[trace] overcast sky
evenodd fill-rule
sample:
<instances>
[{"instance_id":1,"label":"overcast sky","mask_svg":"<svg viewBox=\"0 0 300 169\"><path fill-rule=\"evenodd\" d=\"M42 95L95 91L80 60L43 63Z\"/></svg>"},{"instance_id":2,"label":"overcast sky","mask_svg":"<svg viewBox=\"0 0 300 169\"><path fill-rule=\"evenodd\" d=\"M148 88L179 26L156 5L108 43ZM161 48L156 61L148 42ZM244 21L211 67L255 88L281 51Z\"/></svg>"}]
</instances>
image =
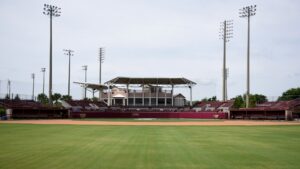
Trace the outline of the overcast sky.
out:
<instances>
[{"instance_id":1,"label":"overcast sky","mask_svg":"<svg viewBox=\"0 0 300 169\"><path fill-rule=\"evenodd\" d=\"M229 69L228 90L229 98L245 93L246 87L246 62L247 22L245 18L239 18L238 10L244 6L257 4L257 14L251 18L251 93L258 93L266 95L273 99L289 88L300 87L300 0L265 0L261 1L233 0L126 0L88 0L82 1L76 0L0 0L0 78L1 82L0 93L6 93L7 78L12 81L12 92L21 94L30 95L32 84L31 73L36 73L36 93L40 93L42 89L42 77L41 68L46 67L48 77L49 57L49 17L43 15L43 4L47 3L59 6L62 10L61 17L53 19L53 91L66 94L67 90L68 58L62 53L64 48L73 50L71 77L71 81L84 81L84 75L81 65L88 65L88 82L94 83L98 82L98 55L99 47L105 47L105 60L103 66L103 82L118 76L143 77L185 77L197 83L193 91L193 99L199 99L216 95L221 100L222 85L222 65L223 47L219 35L220 22L226 19L233 19L234 25L234 36L227 45L227 64ZM82 98L82 90L77 84L71 84L71 93L74 98ZM188 90L176 90L182 92L188 97ZM47 76L46 88L48 93L48 78Z\"/></svg>"}]
</instances>

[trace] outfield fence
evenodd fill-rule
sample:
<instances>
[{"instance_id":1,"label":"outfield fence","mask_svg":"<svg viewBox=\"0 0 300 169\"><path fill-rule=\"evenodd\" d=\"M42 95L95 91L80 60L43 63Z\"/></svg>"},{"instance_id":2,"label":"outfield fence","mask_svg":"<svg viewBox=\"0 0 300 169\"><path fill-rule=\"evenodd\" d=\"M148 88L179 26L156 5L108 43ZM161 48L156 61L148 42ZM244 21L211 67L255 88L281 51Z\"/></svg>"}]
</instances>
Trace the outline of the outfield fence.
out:
<instances>
[{"instance_id":1,"label":"outfield fence","mask_svg":"<svg viewBox=\"0 0 300 169\"><path fill-rule=\"evenodd\" d=\"M188 118L209 119L226 119L228 118L228 114L223 112L116 112L88 112L84 111L86 112L72 112L71 115L72 118Z\"/></svg>"}]
</instances>

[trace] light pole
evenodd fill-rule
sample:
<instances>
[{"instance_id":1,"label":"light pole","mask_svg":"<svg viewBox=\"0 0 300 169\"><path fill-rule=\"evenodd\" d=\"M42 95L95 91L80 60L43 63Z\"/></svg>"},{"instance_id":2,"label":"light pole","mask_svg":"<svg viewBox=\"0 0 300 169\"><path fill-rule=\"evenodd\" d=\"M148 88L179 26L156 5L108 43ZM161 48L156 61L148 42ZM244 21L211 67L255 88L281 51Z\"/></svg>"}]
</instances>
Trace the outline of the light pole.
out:
<instances>
[{"instance_id":1,"label":"light pole","mask_svg":"<svg viewBox=\"0 0 300 169\"><path fill-rule=\"evenodd\" d=\"M226 20L222 22L221 21L220 34L220 39L224 40L223 41L223 72L222 70L223 81L222 91L223 97L223 101L227 101L227 80L228 76L227 76L226 59L226 45L230 38L232 38L233 25L233 21L231 20Z\"/></svg>"},{"instance_id":2,"label":"light pole","mask_svg":"<svg viewBox=\"0 0 300 169\"><path fill-rule=\"evenodd\" d=\"M68 96L70 96L70 79L71 65L71 56L75 55L72 53L75 51L68 49L70 50L65 49L62 51L66 52L64 54L68 56L69 61L68 65L69 63L68 68Z\"/></svg>"},{"instance_id":3,"label":"light pole","mask_svg":"<svg viewBox=\"0 0 300 169\"><path fill-rule=\"evenodd\" d=\"M45 74L46 68L41 68L41 72L43 73L43 85L42 89L44 90L42 90L43 92L41 93L46 94L44 93L45 81Z\"/></svg>"},{"instance_id":4,"label":"light pole","mask_svg":"<svg viewBox=\"0 0 300 169\"><path fill-rule=\"evenodd\" d=\"M102 81L101 83L102 75L102 64L104 61L104 48L101 47L99 50L99 83L101 86ZM102 95L102 88L99 88L99 99L97 100L101 101Z\"/></svg>"},{"instance_id":5,"label":"light pole","mask_svg":"<svg viewBox=\"0 0 300 169\"><path fill-rule=\"evenodd\" d=\"M241 18L245 18L245 16L248 20L248 24L247 43L247 78L246 99L246 108L249 108L249 104L250 90L250 17L255 15L256 13L256 5L252 6L251 4L251 6L247 6L242 8L239 13Z\"/></svg>"},{"instance_id":6,"label":"light pole","mask_svg":"<svg viewBox=\"0 0 300 169\"><path fill-rule=\"evenodd\" d=\"M85 84L87 81L87 70L88 66L86 65L84 65L82 66L84 71L85 71ZM86 98L86 95L87 91L86 87L84 87L84 98Z\"/></svg>"},{"instance_id":7,"label":"light pole","mask_svg":"<svg viewBox=\"0 0 300 169\"><path fill-rule=\"evenodd\" d=\"M101 80L102 70L102 64L104 61L104 48L101 47L99 50L99 84L101 84Z\"/></svg>"},{"instance_id":8,"label":"light pole","mask_svg":"<svg viewBox=\"0 0 300 169\"><path fill-rule=\"evenodd\" d=\"M52 87L52 17L59 17L61 13L61 8L59 8L59 7L47 4L44 4L44 10L43 14L51 16L50 17L50 50L49 69L49 105L52 105Z\"/></svg>"},{"instance_id":9,"label":"light pole","mask_svg":"<svg viewBox=\"0 0 300 169\"><path fill-rule=\"evenodd\" d=\"M32 92L32 99L34 102L34 93L35 79L35 74L33 72L31 75L33 81Z\"/></svg>"}]
</instances>

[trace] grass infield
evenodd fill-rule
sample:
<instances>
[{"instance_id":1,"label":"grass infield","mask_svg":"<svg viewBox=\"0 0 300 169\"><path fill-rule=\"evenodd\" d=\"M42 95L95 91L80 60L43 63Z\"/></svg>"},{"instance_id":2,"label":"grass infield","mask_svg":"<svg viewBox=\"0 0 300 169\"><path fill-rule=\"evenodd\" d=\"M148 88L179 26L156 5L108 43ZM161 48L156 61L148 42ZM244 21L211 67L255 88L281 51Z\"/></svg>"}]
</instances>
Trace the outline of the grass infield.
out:
<instances>
[{"instance_id":1,"label":"grass infield","mask_svg":"<svg viewBox=\"0 0 300 169\"><path fill-rule=\"evenodd\" d=\"M300 126L183 126L91 126L69 125L40 125L18 124L0 124L0 168L9 169L72 169L76 168L95 169L185 169L197 169L201 168L222 169L241 169L245 168L250 169L256 168L277 169L281 168L288 169L298 169L300 165Z\"/></svg>"}]
</instances>

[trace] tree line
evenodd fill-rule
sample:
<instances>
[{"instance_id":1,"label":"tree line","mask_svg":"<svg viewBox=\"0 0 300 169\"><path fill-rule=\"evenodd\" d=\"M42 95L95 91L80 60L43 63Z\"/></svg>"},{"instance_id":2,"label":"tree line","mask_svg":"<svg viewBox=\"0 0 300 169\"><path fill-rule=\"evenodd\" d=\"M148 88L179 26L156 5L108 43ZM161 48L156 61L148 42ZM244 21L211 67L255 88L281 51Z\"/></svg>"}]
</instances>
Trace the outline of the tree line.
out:
<instances>
[{"instance_id":1,"label":"tree line","mask_svg":"<svg viewBox=\"0 0 300 169\"><path fill-rule=\"evenodd\" d=\"M283 92L281 96L279 97L278 97L277 101L284 101L293 100L299 98L300 98L300 87L296 88L292 88L287 90L288 91ZM251 94L249 98L250 105L248 106L250 107L254 107L257 105L255 104L260 104L268 101L267 97L265 95L261 94ZM233 108L245 108L246 106L246 96L244 95L239 95L235 97L230 99L230 100L234 100ZM216 96L214 96L210 98L205 98L200 101L218 101Z\"/></svg>"}]
</instances>

